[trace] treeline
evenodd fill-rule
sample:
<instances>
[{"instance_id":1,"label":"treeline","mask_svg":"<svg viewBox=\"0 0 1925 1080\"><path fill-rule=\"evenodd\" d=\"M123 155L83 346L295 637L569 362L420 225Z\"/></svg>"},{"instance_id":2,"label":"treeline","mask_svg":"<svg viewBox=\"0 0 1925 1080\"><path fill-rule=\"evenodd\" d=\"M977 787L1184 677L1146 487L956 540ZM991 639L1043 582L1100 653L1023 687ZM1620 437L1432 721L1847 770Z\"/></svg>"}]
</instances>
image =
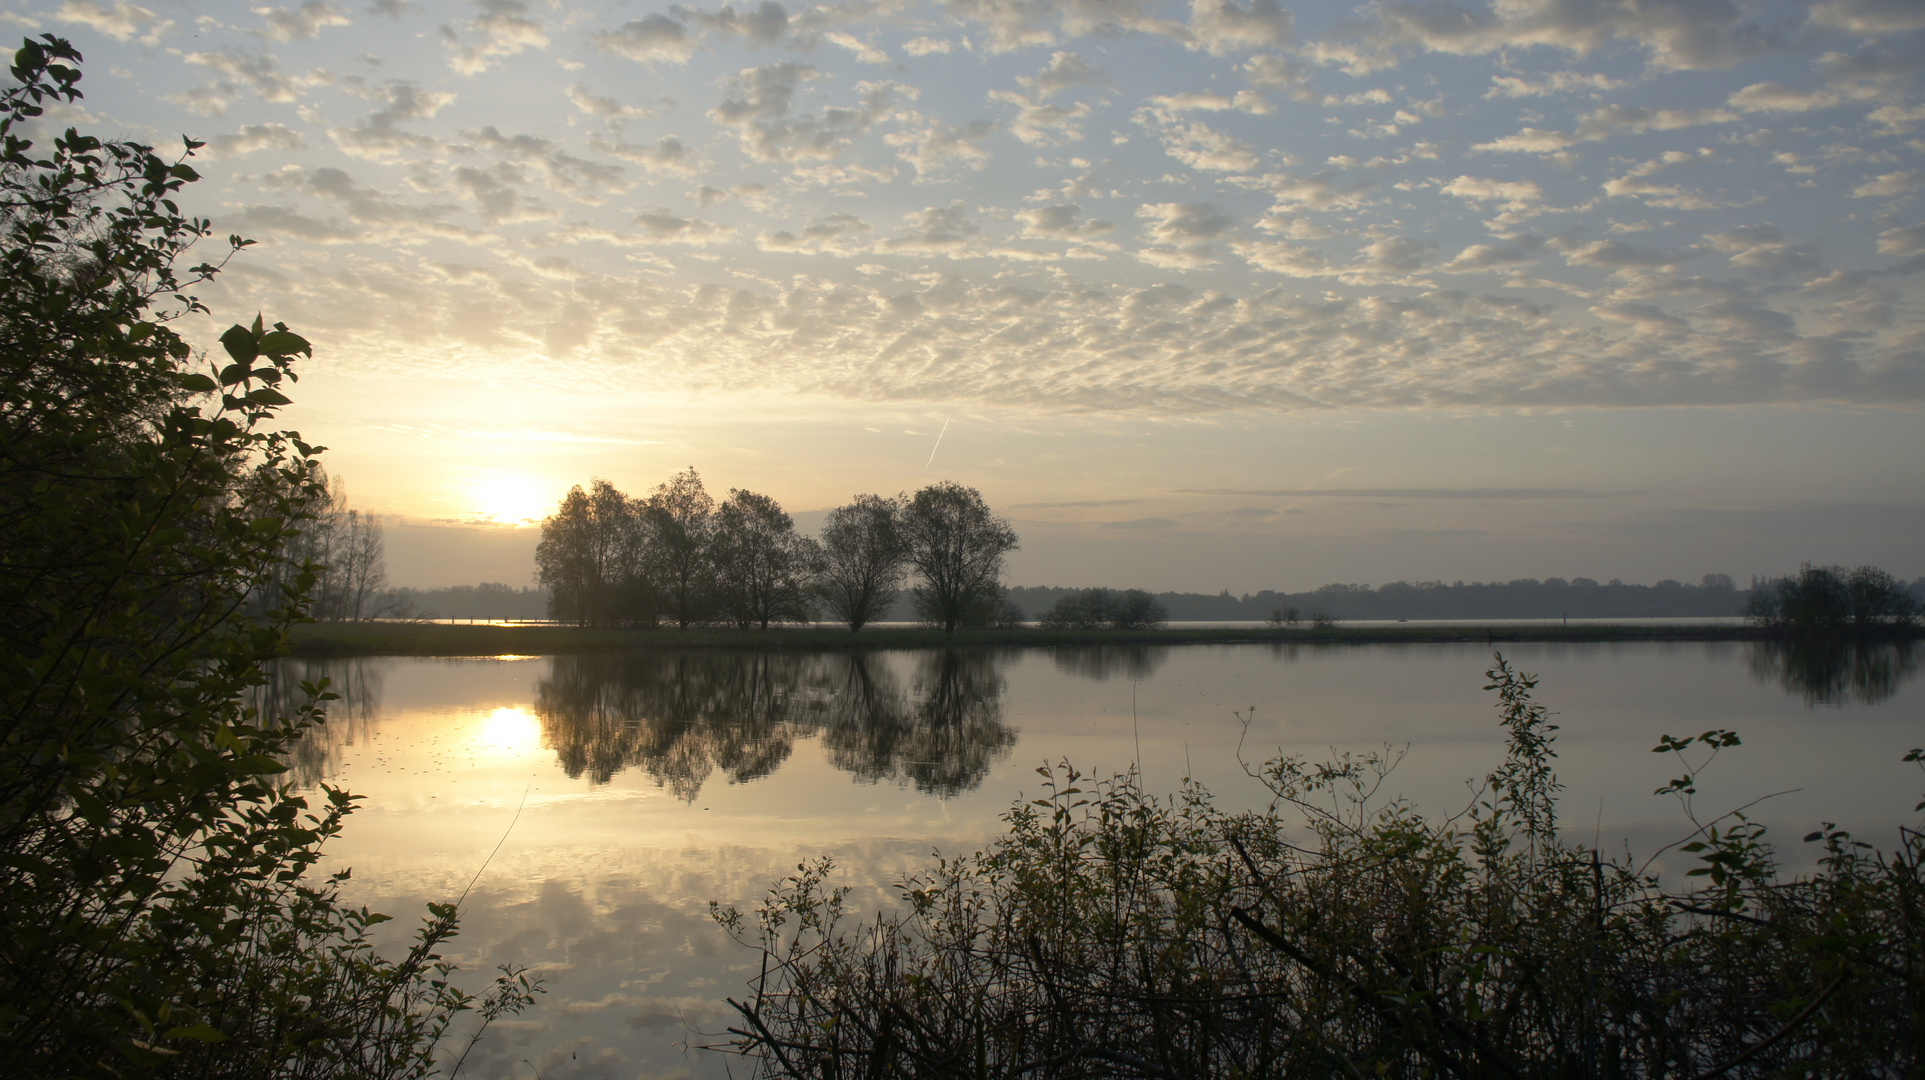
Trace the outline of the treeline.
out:
<instances>
[{"instance_id":1,"label":"treeline","mask_svg":"<svg viewBox=\"0 0 1925 1080\"><path fill-rule=\"evenodd\" d=\"M538 587L515 587L506 583L484 582L478 585L463 585L433 589L400 588L394 591L404 608L421 619L444 618L538 620L548 617L549 593Z\"/></svg>"},{"instance_id":2,"label":"treeline","mask_svg":"<svg viewBox=\"0 0 1925 1080\"><path fill-rule=\"evenodd\" d=\"M797 534L792 518L769 496L735 488L717 505L692 466L641 498L630 498L604 479L573 488L544 523L536 556L538 581L547 592L550 617L576 625L633 626L723 624L766 627L772 622L814 621L819 610L856 631L891 610L906 581L914 580L908 595L916 619L944 629L1022 621L1022 613L1005 602L1004 556L1018 545L1010 523L992 513L978 491L950 482L932 484L909 496L864 495L828 514L818 538Z\"/></svg>"},{"instance_id":3,"label":"treeline","mask_svg":"<svg viewBox=\"0 0 1925 1080\"><path fill-rule=\"evenodd\" d=\"M1393 582L1380 586L1331 583L1315 590L1289 593L1266 590L1241 595L1165 592L1154 595L1169 619L1177 621L1310 621L1316 614L1343 620L1444 619L1734 617L1746 614L1749 593L1738 589L1727 574L1706 574L1697 585L1668 579L1649 585L1579 578L1520 579L1507 582ZM1031 611L1041 611L1083 590L1047 587L1012 587L1009 599Z\"/></svg>"}]
</instances>

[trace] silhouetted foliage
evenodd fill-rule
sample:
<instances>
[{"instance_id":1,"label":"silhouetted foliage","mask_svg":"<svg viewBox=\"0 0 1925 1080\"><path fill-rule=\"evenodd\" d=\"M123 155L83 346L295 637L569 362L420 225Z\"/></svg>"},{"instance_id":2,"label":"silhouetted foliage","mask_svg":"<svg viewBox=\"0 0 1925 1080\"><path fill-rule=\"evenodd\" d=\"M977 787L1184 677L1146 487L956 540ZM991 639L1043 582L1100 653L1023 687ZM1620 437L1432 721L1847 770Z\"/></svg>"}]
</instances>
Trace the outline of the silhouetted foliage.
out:
<instances>
[{"instance_id":1,"label":"silhouetted foliage","mask_svg":"<svg viewBox=\"0 0 1925 1080\"><path fill-rule=\"evenodd\" d=\"M1132 589L1121 592L1098 588L1074 593L1061 598L1038 619L1042 626L1050 628L1089 630L1104 628L1124 630L1155 628L1164 622L1166 615L1164 608L1151 594L1139 589Z\"/></svg>"},{"instance_id":2,"label":"silhouetted foliage","mask_svg":"<svg viewBox=\"0 0 1925 1080\"><path fill-rule=\"evenodd\" d=\"M1849 570L1841 566L1816 566L1805 562L1798 575L1763 583L1753 589L1746 614L1752 622L1785 634L1807 637L1869 636L1913 627L1920 612L1920 602L1905 584L1878 567L1864 566Z\"/></svg>"},{"instance_id":3,"label":"silhouetted foliage","mask_svg":"<svg viewBox=\"0 0 1925 1080\"><path fill-rule=\"evenodd\" d=\"M766 629L771 621L807 621L813 618L812 583L823 556L815 540L797 535L791 518L771 497L741 490L732 490L714 517L711 552L717 605L726 616L742 627L756 626Z\"/></svg>"},{"instance_id":4,"label":"silhouetted foliage","mask_svg":"<svg viewBox=\"0 0 1925 1080\"><path fill-rule=\"evenodd\" d=\"M902 512L899 527L908 560L919 576L914 592L916 611L922 620L952 633L958 626L991 624L1002 618L1005 591L1001 583L1004 556L1019 545L1016 534L1007 521L993 514L977 490L944 480L917 491Z\"/></svg>"},{"instance_id":5,"label":"silhouetted foliage","mask_svg":"<svg viewBox=\"0 0 1925 1080\"><path fill-rule=\"evenodd\" d=\"M643 505L642 518L650 574L661 597L664 617L682 628L708 620L714 610L715 567L711 547L715 501L706 492L693 466L656 488Z\"/></svg>"},{"instance_id":6,"label":"silhouetted foliage","mask_svg":"<svg viewBox=\"0 0 1925 1080\"><path fill-rule=\"evenodd\" d=\"M897 524L906 500L863 494L850 503L828 513L821 530L822 565L817 585L831 614L856 632L864 625L885 616L896 599L906 570L906 550Z\"/></svg>"},{"instance_id":7,"label":"silhouetted foliage","mask_svg":"<svg viewBox=\"0 0 1925 1080\"><path fill-rule=\"evenodd\" d=\"M273 580L257 592L257 613L263 613L306 568L314 567L315 579L308 614L317 621L357 621L410 616L415 613L402 592L389 588L386 573L384 532L379 516L349 507L343 483L317 470L321 494L309 503L308 514L283 546L283 559Z\"/></svg>"},{"instance_id":8,"label":"silhouetted foliage","mask_svg":"<svg viewBox=\"0 0 1925 1080\"><path fill-rule=\"evenodd\" d=\"M659 591L650 574L649 553L642 507L607 481L596 478L587 492L577 485L564 497L556 513L545 519L536 552L537 578L549 596L549 613L554 620L581 625L654 625Z\"/></svg>"},{"instance_id":9,"label":"silhouetted foliage","mask_svg":"<svg viewBox=\"0 0 1925 1080\"><path fill-rule=\"evenodd\" d=\"M1740 742L1730 731L1662 738L1656 748L1686 774L1658 791L1678 798L1689 824L1692 890L1668 893L1644 865L1559 840L1553 725L1533 696L1535 682L1498 659L1488 674L1509 748L1461 813L1430 819L1390 792L1393 755L1346 756L1317 766L1283 755L1252 771L1275 796L1267 808L1228 814L1194 783L1168 801L1145 795L1133 774L1094 784L1067 765L1040 769L1042 796L1010 808L1007 833L981 853L938 859L902 882L900 911L854 919L825 859L803 864L752 913L714 908L720 925L763 957L733 1042L765 1075L795 1077L1498 1077L1537 1080L1576 1078L1912 1076L1925 1060L1919 1036L1925 1011L1925 833L1903 828L1887 855L1828 825L1805 838L1823 847L1816 874L1783 878L1759 828L1738 812L1707 820L1693 808L1693 777Z\"/></svg>"},{"instance_id":10,"label":"silhouetted foliage","mask_svg":"<svg viewBox=\"0 0 1925 1080\"><path fill-rule=\"evenodd\" d=\"M0 104L0 718L0 1075L23 1077L413 1077L428 1072L454 1014L478 1004L451 986L436 948L456 930L455 907L436 903L405 956L392 962L373 954L366 931L384 917L340 903L340 876L312 877L323 843L340 831L351 797L331 788L315 808L283 785L281 757L323 716L320 686L267 712L247 705L294 622L303 619L320 566L284 573L285 547L327 502L315 454L295 433L268 430L310 344L281 325L232 326L221 337L222 361L195 355L170 324L207 310L192 294L220 265L176 266L210 225L178 213L179 190L198 178L184 158L166 160L144 144L33 130L47 105L78 101L79 52L46 34L17 51ZM518 1008L535 988L509 970L480 1009L485 1018Z\"/></svg>"}]
</instances>

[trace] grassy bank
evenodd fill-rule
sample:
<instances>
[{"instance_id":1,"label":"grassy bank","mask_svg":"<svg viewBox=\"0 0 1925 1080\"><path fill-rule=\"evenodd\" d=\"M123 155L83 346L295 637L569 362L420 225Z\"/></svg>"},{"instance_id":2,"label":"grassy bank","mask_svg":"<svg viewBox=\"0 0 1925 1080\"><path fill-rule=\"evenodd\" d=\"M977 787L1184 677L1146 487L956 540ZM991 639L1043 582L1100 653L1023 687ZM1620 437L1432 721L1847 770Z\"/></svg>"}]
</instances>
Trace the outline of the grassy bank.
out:
<instances>
[{"instance_id":1,"label":"grassy bank","mask_svg":"<svg viewBox=\"0 0 1925 1080\"><path fill-rule=\"evenodd\" d=\"M535 655L669 649L829 651L942 647L948 645L1019 647L1075 646L1105 644L1164 645L1259 643L1296 644L1713 641L1760 640L1767 633L1748 626L1427 626L1299 628L1233 628L1173 626L1144 631L1072 631L1030 627L960 631L952 635L921 627L872 627L855 634L839 627L782 627L761 631L724 628L664 629L611 629L556 626L506 626L397 623L315 623L294 628L293 654L308 657L388 655L449 656Z\"/></svg>"}]
</instances>

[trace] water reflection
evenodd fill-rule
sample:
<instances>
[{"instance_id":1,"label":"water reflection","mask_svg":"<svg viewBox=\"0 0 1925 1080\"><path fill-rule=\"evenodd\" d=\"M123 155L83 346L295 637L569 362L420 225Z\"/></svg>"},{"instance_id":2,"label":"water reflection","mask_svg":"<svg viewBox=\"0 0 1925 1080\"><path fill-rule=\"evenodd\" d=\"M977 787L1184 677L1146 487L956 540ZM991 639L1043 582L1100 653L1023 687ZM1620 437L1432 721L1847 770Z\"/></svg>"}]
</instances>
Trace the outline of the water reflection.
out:
<instances>
[{"instance_id":1,"label":"water reflection","mask_svg":"<svg viewBox=\"0 0 1925 1080\"><path fill-rule=\"evenodd\" d=\"M1860 643L1841 641L1752 642L1747 659L1751 674L1762 683L1779 685L1788 694L1802 697L1807 706L1841 706L1853 703L1868 705L1889 700L1920 668L1921 650L1917 642Z\"/></svg>"},{"instance_id":2,"label":"water reflection","mask_svg":"<svg viewBox=\"0 0 1925 1080\"><path fill-rule=\"evenodd\" d=\"M282 759L289 768L288 776L298 787L311 788L339 772L343 749L369 737L380 703L382 687L382 661L366 658L346 660L282 659L271 668L269 681L253 689L250 704L263 716L291 716L308 701L301 685L328 680L327 690L339 696L337 700L325 703L327 717L324 732L299 740Z\"/></svg>"},{"instance_id":3,"label":"water reflection","mask_svg":"<svg viewBox=\"0 0 1925 1080\"><path fill-rule=\"evenodd\" d=\"M839 658L842 667L825 721L823 741L831 763L867 782L891 781L930 794L948 796L974 789L1015 743L1017 733L1004 724L1001 699L1005 686L994 652L944 650L919 656L911 688L905 693L882 659L862 653Z\"/></svg>"},{"instance_id":4,"label":"water reflection","mask_svg":"<svg viewBox=\"0 0 1925 1080\"><path fill-rule=\"evenodd\" d=\"M1058 671L1097 681L1106 681L1117 677L1135 680L1147 679L1168 659L1169 647L1134 644L1118 644L1071 647L1060 647L1054 650L1054 661Z\"/></svg>"},{"instance_id":5,"label":"water reflection","mask_svg":"<svg viewBox=\"0 0 1925 1080\"><path fill-rule=\"evenodd\" d=\"M683 800L693 799L717 768L734 784L766 776L790 756L794 740L810 732L823 703L811 684L813 656L773 654L658 654L554 657L549 674L537 683L535 705L545 744L554 750L567 776L604 784L626 768L640 768Z\"/></svg>"},{"instance_id":6,"label":"water reflection","mask_svg":"<svg viewBox=\"0 0 1925 1080\"><path fill-rule=\"evenodd\" d=\"M1003 723L1001 699L1004 688L994 653L952 650L917 654L907 688L887 656L707 653L556 657L536 688L535 706L544 738L569 776L604 784L626 768L639 768L684 801L693 801L716 770L736 784L767 776L791 755L796 740L821 734L832 764L868 782L890 781L944 797L973 789L1014 745L1017 734Z\"/></svg>"}]
</instances>

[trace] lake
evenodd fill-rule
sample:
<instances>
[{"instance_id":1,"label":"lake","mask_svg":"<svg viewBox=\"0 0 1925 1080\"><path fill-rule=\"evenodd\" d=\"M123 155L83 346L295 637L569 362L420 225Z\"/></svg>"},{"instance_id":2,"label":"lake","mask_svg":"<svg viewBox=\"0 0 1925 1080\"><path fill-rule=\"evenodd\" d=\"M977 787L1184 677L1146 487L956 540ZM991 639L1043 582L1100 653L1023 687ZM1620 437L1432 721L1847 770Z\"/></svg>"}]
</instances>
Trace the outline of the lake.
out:
<instances>
[{"instance_id":1,"label":"lake","mask_svg":"<svg viewBox=\"0 0 1925 1080\"><path fill-rule=\"evenodd\" d=\"M1243 771L1280 752L1320 759L1336 752L1409 748L1386 789L1431 811L1456 812L1504 751L1486 680L1490 648L1470 645L1298 646L1244 645L868 653L706 653L282 662L279 689L326 674L344 697L293 760L297 784L338 783L365 798L329 857L353 868L348 897L411 922L426 902L467 894L462 933L447 951L477 988L497 963L524 963L546 975L549 991L534 1009L491 1030L467 1061L467 1076L544 1079L742 1075L744 1063L699 1047L722 1042L758 956L731 943L708 918L710 900L747 907L800 860L831 855L859 908L889 904L889 885L939 851L965 854L993 839L1011 802L1039 792L1038 766L1066 760L1099 777L1139 764L1148 790L1168 793L1193 776L1230 808L1261 804L1268 794ZM1758 643L1525 644L1503 647L1514 666L1539 675L1538 699L1556 712L1563 824L1570 839L1644 857L1690 831L1677 801L1650 792L1679 773L1677 762L1651 753L1660 736L1732 728L1745 740L1699 775L1697 806L1713 814L1771 795L1752 810L1794 867L1813 858L1802 834L1832 821L1886 848L1925 790L1925 775L1899 758L1925 740L1925 693L1916 677L1924 651L1910 644L1800 653Z\"/></svg>"}]
</instances>

